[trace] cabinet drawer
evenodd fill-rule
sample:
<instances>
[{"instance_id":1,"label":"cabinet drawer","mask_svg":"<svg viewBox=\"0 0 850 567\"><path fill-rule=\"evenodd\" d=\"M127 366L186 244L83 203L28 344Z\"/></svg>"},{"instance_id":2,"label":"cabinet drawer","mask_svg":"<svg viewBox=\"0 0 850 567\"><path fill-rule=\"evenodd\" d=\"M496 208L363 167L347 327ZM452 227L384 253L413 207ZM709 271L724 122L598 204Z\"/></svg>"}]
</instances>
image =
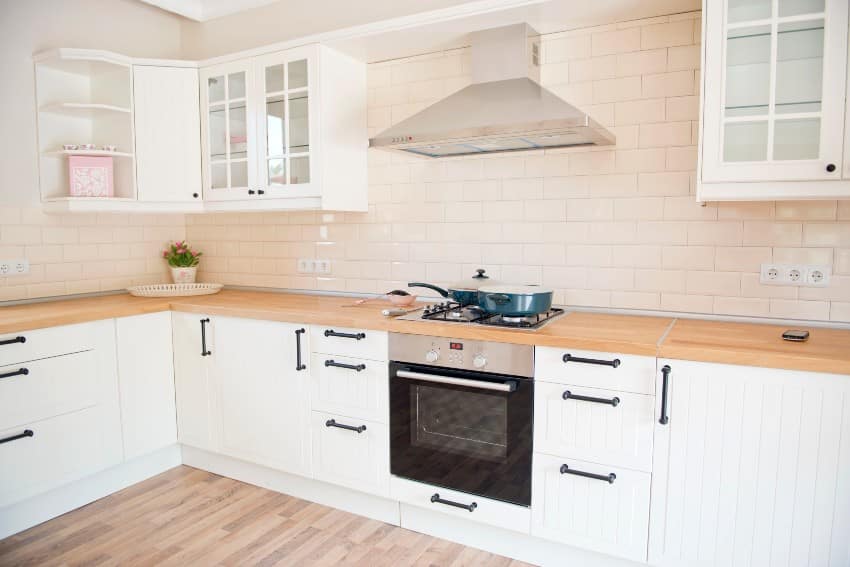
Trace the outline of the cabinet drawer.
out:
<instances>
[{"instance_id":1,"label":"cabinet drawer","mask_svg":"<svg viewBox=\"0 0 850 567\"><path fill-rule=\"evenodd\" d=\"M557 541L570 545L641 561L646 561L651 474L535 453L533 468L532 507L532 535ZM570 473L566 471L597 475L605 479L590 478Z\"/></svg>"},{"instance_id":2,"label":"cabinet drawer","mask_svg":"<svg viewBox=\"0 0 850 567\"><path fill-rule=\"evenodd\" d=\"M98 400L98 375L94 350L79 353L0 367L0 376L7 374L17 374L4 378L0 378L0 429L5 429L89 407L96 404Z\"/></svg>"},{"instance_id":3,"label":"cabinet drawer","mask_svg":"<svg viewBox=\"0 0 850 567\"><path fill-rule=\"evenodd\" d=\"M31 497L119 463L122 458L119 438L111 434L110 430L119 425L105 423L101 406L94 406L86 409L0 431L0 439L18 435L28 430L32 432L32 436L0 443L0 507Z\"/></svg>"},{"instance_id":4,"label":"cabinet drawer","mask_svg":"<svg viewBox=\"0 0 850 567\"><path fill-rule=\"evenodd\" d=\"M651 470L654 421L654 397L648 395L542 382L536 382L535 387L535 436L534 443L535 451L599 463L604 463L647 471Z\"/></svg>"},{"instance_id":5,"label":"cabinet drawer","mask_svg":"<svg viewBox=\"0 0 850 567\"><path fill-rule=\"evenodd\" d=\"M389 431L387 425L328 413L312 412L313 470L315 478L369 493L385 496L389 494ZM359 432L345 427L361 428Z\"/></svg>"},{"instance_id":6,"label":"cabinet drawer","mask_svg":"<svg viewBox=\"0 0 850 567\"><path fill-rule=\"evenodd\" d=\"M388 368L386 362L382 362L321 354L313 354L312 359L312 405L313 409L335 413L354 418L376 421L382 423L388 423ZM347 366L333 366L338 364Z\"/></svg>"},{"instance_id":7,"label":"cabinet drawer","mask_svg":"<svg viewBox=\"0 0 850 567\"><path fill-rule=\"evenodd\" d=\"M452 515L462 519L474 521L527 534L530 532L531 511L526 507L501 502L478 496L391 476L390 480L391 496L400 502ZM475 504L473 511L434 501L436 495L441 499L465 505Z\"/></svg>"},{"instance_id":8,"label":"cabinet drawer","mask_svg":"<svg viewBox=\"0 0 850 567\"><path fill-rule=\"evenodd\" d=\"M311 337L311 345L313 353L319 353L375 360L388 361L387 333L383 331L376 331L341 327L312 325L310 329Z\"/></svg>"},{"instance_id":9,"label":"cabinet drawer","mask_svg":"<svg viewBox=\"0 0 850 567\"><path fill-rule=\"evenodd\" d=\"M93 349L95 344L94 322L79 324L46 328L37 330L16 333L0 334L0 366Z\"/></svg>"},{"instance_id":10,"label":"cabinet drawer","mask_svg":"<svg viewBox=\"0 0 850 567\"><path fill-rule=\"evenodd\" d=\"M654 394L654 389L656 359L652 357L581 350L568 348L536 347L535 352L535 379L549 382L645 394Z\"/></svg>"}]
</instances>

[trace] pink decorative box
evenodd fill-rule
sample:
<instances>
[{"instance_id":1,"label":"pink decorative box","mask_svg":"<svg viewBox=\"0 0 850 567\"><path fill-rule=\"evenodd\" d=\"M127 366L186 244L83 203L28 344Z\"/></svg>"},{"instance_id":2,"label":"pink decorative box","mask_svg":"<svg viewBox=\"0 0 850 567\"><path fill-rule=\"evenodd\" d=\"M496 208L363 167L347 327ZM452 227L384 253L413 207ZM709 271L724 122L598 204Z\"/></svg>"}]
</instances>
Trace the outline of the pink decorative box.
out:
<instances>
[{"instance_id":1,"label":"pink decorative box","mask_svg":"<svg viewBox=\"0 0 850 567\"><path fill-rule=\"evenodd\" d=\"M88 156L72 155L68 157L69 169L69 192L72 197L114 197L113 176L113 158L108 156Z\"/></svg>"}]
</instances>

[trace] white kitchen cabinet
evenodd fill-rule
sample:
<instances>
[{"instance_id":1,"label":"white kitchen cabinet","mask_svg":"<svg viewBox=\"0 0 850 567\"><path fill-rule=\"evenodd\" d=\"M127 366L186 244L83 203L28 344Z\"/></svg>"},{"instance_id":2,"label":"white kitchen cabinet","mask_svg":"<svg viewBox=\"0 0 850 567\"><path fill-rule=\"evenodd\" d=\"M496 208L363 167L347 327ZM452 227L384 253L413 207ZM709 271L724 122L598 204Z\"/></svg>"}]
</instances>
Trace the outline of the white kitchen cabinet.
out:
<instances>
[{"instance_id":1,"label":"white kitchen cabinet","mask_svg":"<svg viewBox=\"0 0 850 567\"><path fill-rule=\"evenodd\" d=\"M177 436L171 314L166 311L116 319L116 336L122 431L123 435L125 459L129 460L177 442Z\"/></svg>"},{"instance_id":2,"label":"white kitchen cabinet","mask_svg":"<svg viewBox=\"0 0 850 567\"><path fill-rule=\"evenodd\" d=\"M154 202L201 202L201 168L198 72L197 68L145 66L134 65L133 75L136 158L136 181L139 201Z\"/></svg>"},{"instance_id":3,"label":"white kitchen cabinet","mask_svg":"<svg viewBox=\"0 0 850 567\"><path fill-rule=\"evenodd\" d=\"M298 357L308 354L307 334L303 326L276 322L224 317L215 317L215 341L210 360L216 390L217 408L215 419L222 453L255 463L306 476L310 476L310 433L309 370L305 364L298 366Z\"/></svg>"},{"instance_id":4,"label":"white kitchen cabinet","mask_svg":"<svg viewBox=\"0 0 850 567\"><path fill-rule=\"evenodd\" d=\"M646 561L647 529L649 520L650 474L617 467L535 453L533 465L532 518L531 533L535 536L638 561Z\"/></svg>"},{"instance_id":5,"label":"white kitchen cabinet","mask_svg":"<svg viewBox=\"0 0 850 567\"><path fill-rule=\"evenodd\" d=\"M202 135L205 209L214 210L322 209L365 211L367 206L366 156L367 146L365 65L329 48L315 44L201 69Z\"/></svg>"},{"instance_id":6,"label":"white kitchen cabinet","mask_svg":"<svg viewBox=\"0 0 850 567\"><path fill-rule=\"evenodd\" d=\"M210 317L203 314L172 312L172 335L174 356L175 390L178 441L181 443L210 451L217 450L218 440L212 424L214 407L213 388L211 373L210 355L215 349L215 329Z\"/></svg>"},{"instance_id":7,"label":"white kitchen cabinet","mask_svg":"<svg viewBox=\"0 0 850 567\"><path fill-rule=\"evenodd\" d=\"M699 200L756 200L850 196L850 182L842 181L845 126L846 69L848 50L848 4L846 0L754 0L743 2L704 0L704 61Z\"/></svg>"},{"instance_id":8,"label":"white kitchen cabinet","mask_svg":"<svg viewBox=\"0 0 850 567\"><path fill-rule=\"evenodd\" d=\"M312 358L312 405L313 409L335 413L346 416L385 423L389 423L388 366L386 362L360 359L334 355L314 354Z\"/></svg>"},{"instance_id":9,"label":"white kitchen cabinet","mask_svg":"<svg viewBox=\"0 0 850 567\"><path fill-rule=\"evenodd\" d=\"M649 561L652 565L701 567L739 565L756 566L791 565L846 566L850 557L850 429L850 383L847 376L660 359L659 368L670 366L666 405L662 413L663 373L659 371L656 416L668 415L666 424L656 423L649 553Z\"/></svg>"}]
</instances>

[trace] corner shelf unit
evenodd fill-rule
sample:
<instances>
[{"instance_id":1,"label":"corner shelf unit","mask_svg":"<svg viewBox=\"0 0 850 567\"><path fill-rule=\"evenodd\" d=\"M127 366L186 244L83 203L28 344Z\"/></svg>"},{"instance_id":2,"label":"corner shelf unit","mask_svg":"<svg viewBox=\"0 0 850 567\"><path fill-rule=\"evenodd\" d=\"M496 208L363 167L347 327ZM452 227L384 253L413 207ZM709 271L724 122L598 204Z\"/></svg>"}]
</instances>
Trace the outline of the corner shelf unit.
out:
<instances>
[{"instance_id":1,"label":"corner shelf unit","mask_svg":"<svg viewBox=\"0 0 850 567\"><path fill-rule=\"evenodd\" d=\"M69 197L68 156L75 155L113 157L113 175L114 197L106 200L111 203L123 199L136 199L136 190L132 72L132 60L116 54L94 50L60 48L41 53L34 58L38 117L39 172L41 197L44 202L63 202L67 200L91 203L91 198ZM89 150L62 150L63 144L89 144L99 146L112 145L117 147L117 151Z\"/></svg>"}]
</instances>

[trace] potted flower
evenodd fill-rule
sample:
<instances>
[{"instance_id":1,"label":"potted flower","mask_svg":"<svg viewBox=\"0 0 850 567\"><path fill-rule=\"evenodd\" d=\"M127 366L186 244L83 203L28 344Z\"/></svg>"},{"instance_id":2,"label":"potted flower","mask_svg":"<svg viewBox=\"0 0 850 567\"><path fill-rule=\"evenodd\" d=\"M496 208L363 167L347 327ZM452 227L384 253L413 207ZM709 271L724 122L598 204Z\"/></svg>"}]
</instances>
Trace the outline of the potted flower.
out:
<instances>
[{"instance_id":1,"label":"potted flower","mask_svg":"<svg viewBox=\"0 0 850 567\"><path fill-rule=\"evenodd\" d=\"M184 241L180 241L169 244L167 249L163 251L163 257L168 263L171 269L172 278L174 283L194 283L196 279L197 266L198 266L202 253L191 249L188 243Z\"/></svg>"}]
</instances>

